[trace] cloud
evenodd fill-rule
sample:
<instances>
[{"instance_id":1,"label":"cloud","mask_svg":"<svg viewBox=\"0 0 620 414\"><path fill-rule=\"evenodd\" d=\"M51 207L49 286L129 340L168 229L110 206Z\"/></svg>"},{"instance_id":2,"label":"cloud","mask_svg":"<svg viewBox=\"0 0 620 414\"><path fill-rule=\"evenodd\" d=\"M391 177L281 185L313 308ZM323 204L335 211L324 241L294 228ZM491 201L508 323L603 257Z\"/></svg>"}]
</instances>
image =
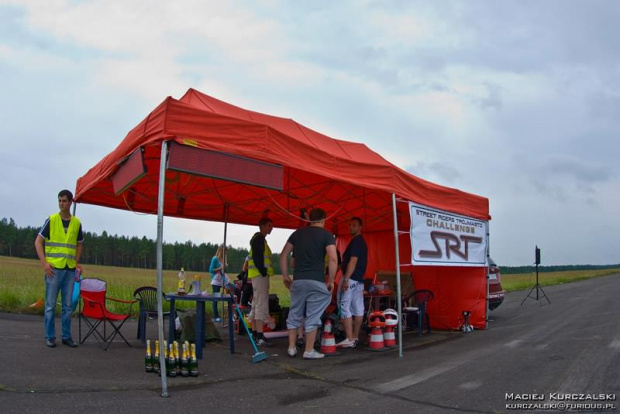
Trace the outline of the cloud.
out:
<instances>
[{"instance_id":1,"label":"cloud","mask_svg":"<svg viewBox=\"0 0 620 414\"><path fill-rule=\"evenodd\" d=\"M180 97L190 86L242 107L294 119L330 136L364 143L390 161L425 179L489 197L491 205L494 257L503 264L530 261L532 243L544 242L548 261L613 262L613 249L597 248L592 232L614 226L618 177L620 78L617 67L620 38L616 30L620 4L606 1L493 2L369 0L294 2L272 0L250 1L185 0L174 2L99 0L84 2L66 0L18 1L0 0L0 71L4 90L0 100L0 160L8 173L0 195L22 199L25 207L5 212L23 225L37 224L53 209L56 186L69 186L118 144L123 136L167 96ZM151 222L85 205L84 210L90 231L108 227L150 237ZM211 227L170 222L166 238L207 240ZM574 249L581 244L577 231L589 236L588 249ZM245 247L244 228L232 236ZM620 248L611 237L599 243ZM19 185L26 180L33 188ZM63 168L68 158L72 168Z\"/></svg>"},{"instance_id":2,"label":"cloud","mask_svg":"<svg viewBox=\"0 0 620 414\"><path fill-rule=\"evenodd\" d=\"M202 1L187 1L172 3L153 3L149 1L130 2L101 0L76 4L68 1L28 2L24 4L26 11L24 19L30 31L37 33L46 33L58 42L98 51L99 55L94 57L100 64L93 68L98 80L118 88L126 87L151 100L157 94L162 99L171 92L152 91L160 85L168 89L170 84L186 84L185 73L216 66L218 61L235 62L240 65L253 64L259 74L263 61L273 74L281 47L286 49L286 37L279 33L277 25L269 20L254 15L251 11L238 8L232 2ZM80 56L73 54L72 58L78 60ZM198 60L198 66L191 60ZM284 67L289 62L281 62Z\"/></svg>"},{"instance_id":3,"label":"cloud","mask_svg":"<svg viewBox=\"0 0 620 414\"><path fill-rule=\"evenodd\" d=\"M9 61L14 54L14 50L10 47L7 45L0 44L0 60L7 61Z\"/></svg>"},{"instance_id":4,"label":"cloud","mask_svg":"<svg viewBox=\"0 0 620 414\"><path fill-rule=\"evenodd\" d=\"M570 156L560 155L550 155L547 159L545 164L540 167L544 175L551 176L569 177L577 181L584 183L595 183L608 181L611 175L610 169L606 166L588 163Z\"/></svg>"},{"instance_id":5,"label":"cloud","mask_svg":"<svg viewBox=\"0 0 620 414\"><path fill-rule=\"evenodd\" d=\"M430 181L441 182L448 186L456 186L462 177L461 172L456 168L444 162L432 162L428 163L424 162L419 162L414 166L407 168L407 171L412 174Z\"/></svg>"},{"instance_id":6,"label":"cloud","mask_svg":"<svg viewBox=\"0 0 620 414\"><path fill-rule=\"evenodd\" d=\"M591 204L595 203L595 198L599 184L608 182L612 176L611 169L607 166L581 160L567 155L549 155L531 172L530 179L531 183L542 197L548 197L560 202L578 202L585 199L587 203Z\"/></svg>"}]
</instances>

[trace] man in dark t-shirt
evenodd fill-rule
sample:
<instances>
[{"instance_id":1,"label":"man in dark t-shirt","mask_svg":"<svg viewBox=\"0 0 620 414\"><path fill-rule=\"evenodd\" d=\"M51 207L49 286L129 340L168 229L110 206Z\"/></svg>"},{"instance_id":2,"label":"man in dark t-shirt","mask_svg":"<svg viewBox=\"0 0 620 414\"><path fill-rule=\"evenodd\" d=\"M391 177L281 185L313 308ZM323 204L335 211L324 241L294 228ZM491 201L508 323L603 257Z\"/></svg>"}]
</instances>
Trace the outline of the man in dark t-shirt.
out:
<instances>
[{"instance_id":1,"label":"man in dark t-shirt","mask_svg":"<svg viewBox=\"0 0 620 414\"><path fill-rule=\"evenodd\" d=\"M280 268L282 272L284 285L291 291L291 304L287 321L289 341L287 353L290 357L295 357L297 353L296 345L297 331L305 317L304 327L305 331L305 351L302 355L304 359L321 359L325 355L313 349L317 333L317 328L321 326L321 316L330 302L337 268L337 257L335 243L333 235L323 228L326 216L324 210L316 208L310 212L310 225L295 231L289 238L280 255ZM288 255L294 252L294 281L288 276ZM327 281L325 279L325 257L327 253L329 265Z\"/></svg>"},{"instance_id":2,"label":"man in dark t-shirt","mask_svg":"<svg viewBox=\"0 0 620 414\"><path fill-rule=\"evenodd\" d=\"M362 220L358 217L353 217L350 221L349 225L350 233L353 237L346 249L344 253L341 268L343 276L342 279L342 293L340 303L340 307L343 324L347 338L337 344L337 347L346 348L356 347L364 314L363 291L364 287L363 280L367 265L367 246L362 233Z\"/></svg>"}]
</instances>

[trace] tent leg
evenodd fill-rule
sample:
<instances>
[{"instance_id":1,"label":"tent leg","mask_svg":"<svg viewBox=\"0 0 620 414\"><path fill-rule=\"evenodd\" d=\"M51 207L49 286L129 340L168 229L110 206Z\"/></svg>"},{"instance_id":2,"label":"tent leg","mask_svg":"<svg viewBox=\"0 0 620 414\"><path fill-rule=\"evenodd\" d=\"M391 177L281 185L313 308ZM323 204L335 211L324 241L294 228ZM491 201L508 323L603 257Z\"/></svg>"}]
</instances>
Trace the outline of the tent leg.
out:
<instances>
[{"instance_id":1,"label":"tent leg","mask_svg":"<svg viewBox=\"0 0 620 414\"><path fill-rule=\"evenodd\" d=\"M227 228L228 220L229 204L225 202L224 207L224 234L223 241L224 249L226 248L227 238ZM226 268L226 263L222 263L223 267L222 271L225 272ZM226 260L223 261L226 262Z\"/></svg>"},{"instance_id":2,"label":"tent leg","mask_svg":"<svg viewBox=\"0 0 620 414\"><path fill-rule=\"evenodd\" d=\"M487 301L486 299L485 316L485 329L489 329L489 307L490 301L489 296L490 292L489 277L489 260L490 256L489 223L490 222L486 221L486 234L487 238L486 253L487 258L486 271L486 278L485 276L486 284L486 295Z\"/></svg>"},{"instance_id":3,"label":"tent leg","mask_svg":"<svg viewBox=\"0 0 620 414\"><path fill-rule=\"evenodd\" d=\"M229 204L225 202L224 207L224 232L223 243L224 249L223 247L224 259L222 265L222 284L221 295L223 295L225 291L225 284L224 286L225 280L224 275L226 274L227 268L226 270L227 254L226 248L227 244L227 228L228 220ZM221 313L222 317L222 321L224 321L223 317L224 313L225 303L222 301L220 301L222 307L222 311ZM217 307L218 302L215 302Z\"/></svg>"},{"instance_id":4,"label":"tent leg","mask_svg":"<svg viewBox=\"0 0 620 414\"><path fill-rule=\"evenodd\" d=\"M166 365L164 347L163 307L162 299L163 297L163 251L162 247L163 241L163 223L165 190L165 176L166 170L168 145L167 141L163 141L161 150L159 178L158 199L157 226L156 258L157 264L157 304L158 326L160 364L161 368L162 397L168 397ZM171 314L170 319L176 316ZM175 338L169 338L171 342Z\"/></svg>"},{"instance_id":5,"label":"tent leg","mask_svg":"<svg viewBox=\"0 0 620 414\"><path fill-rule=\"evenodd\" d=\"M392 192L393 223L394 228L395 248L396 276L397 286L397 302L398 322L402 321L402 311L400 267L399 248L398 229L397 220L396 197ZM399 359L403 357L402 334L402 328L398 328Z\"/></svg>"}]
</instances>

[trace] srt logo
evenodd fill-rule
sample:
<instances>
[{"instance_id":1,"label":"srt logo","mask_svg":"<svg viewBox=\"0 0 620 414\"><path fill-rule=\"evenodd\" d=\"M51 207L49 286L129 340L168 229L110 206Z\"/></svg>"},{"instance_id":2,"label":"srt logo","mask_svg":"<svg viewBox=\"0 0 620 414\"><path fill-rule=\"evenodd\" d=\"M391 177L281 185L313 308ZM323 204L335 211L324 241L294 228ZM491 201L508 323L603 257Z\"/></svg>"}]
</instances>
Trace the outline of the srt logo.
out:
<instances>
[{"instance_id":1,"label":"srt logo","mask_svg":"<svg viewBox=\"0 0 620 414\"><path fill-rule=\"evenodd\" d=\"M468 260L469 246L470 243L482 243L483 239L481 237L469 236L465 235L457 236L453 234L439 231L432 231L430 235L436 250L420 250L419 253L420 258L433 258L437 259L443 257L442 245L440 243L441 239L445 241L445 248L446 258L450 260L451 252L466 261Z\"/></svg>"}]
</instances>

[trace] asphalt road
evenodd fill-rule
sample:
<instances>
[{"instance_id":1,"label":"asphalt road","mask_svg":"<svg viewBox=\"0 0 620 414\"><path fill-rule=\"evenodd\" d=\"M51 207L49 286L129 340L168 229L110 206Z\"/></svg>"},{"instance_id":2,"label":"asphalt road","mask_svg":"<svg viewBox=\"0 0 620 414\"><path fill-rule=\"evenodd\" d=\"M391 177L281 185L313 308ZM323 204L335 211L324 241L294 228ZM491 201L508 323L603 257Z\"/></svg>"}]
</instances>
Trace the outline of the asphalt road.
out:
<instances>
[{"instance_id":1,"label":"asphalt road","mask_svg":"<svg viewBox=\"0 0 620 414\"><path fill-rule=\"evenodd\" d=\"M139 413L188 412L324 413L365 412L376 413L527 412L543 410L510 409L506 404L603 404L603 408L587 412L616 412L620 407L619 401L551 401L551 397L564 398L620 397L620 274L544 289L551 301L529 299L521 306L527 291L508 294L503 305L491 313L489 329L470 333L434 332L421 338L405 334L405 355L401 360L394 351L377 353L362 349L348 350L341 355L318 361L285 358L285 340L278 340L275 347L267 350L272 356L259 364L250 364L251 349L245 337L237 338L237 354L231 356L226 347L226 337L221 344L207 345L198 378L168 379L170 398L160 397L161 378L143 371L143 349L135 339L135 322L122 329L134 347L115 342L107 353L89 342L75 349L62 346L52 349L45 348L42 337L42 317L0 314L0 411L4 413L45 412L109 412L117 410ZM574 412L584 412L587 406L575 406ZM150 323L149 332L154 334L155 323ZM544 401L526 401L544 396ZM73 332L77 338L77 321Z\"/></svg>"}]
</instances>

